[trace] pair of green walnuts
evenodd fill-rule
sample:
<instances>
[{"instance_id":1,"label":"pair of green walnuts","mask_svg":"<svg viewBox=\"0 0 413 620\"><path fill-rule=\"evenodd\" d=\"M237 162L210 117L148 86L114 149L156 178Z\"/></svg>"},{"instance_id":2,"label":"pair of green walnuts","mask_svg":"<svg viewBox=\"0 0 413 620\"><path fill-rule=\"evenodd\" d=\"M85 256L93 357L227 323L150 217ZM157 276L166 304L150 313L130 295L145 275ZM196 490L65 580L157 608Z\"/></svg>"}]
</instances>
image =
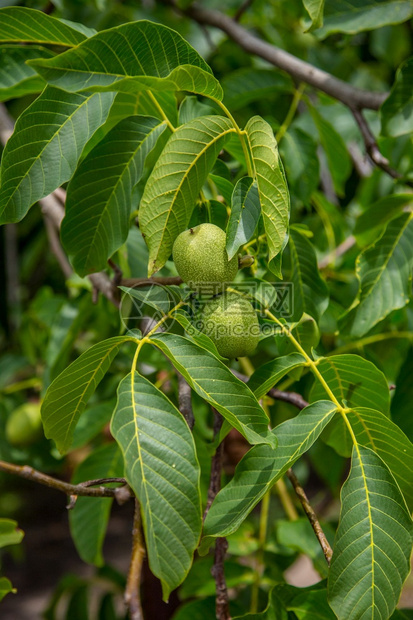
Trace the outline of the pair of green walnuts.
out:
<instances>
[{"instance_id":1,"label":"pair of green walnuts","mask_svg":"<svg viewBox=\"0 0 413 620\"><path fill-rule=\"evenodd\" d=\"M259 341L260 329L256 313L251 303L239 294L226 291L226 287L231 284L239 268L237 255L229 261L226 249L226 236L224 231L213 224L205 223L182 232L176 239L173 248L173 258L178 273L184 282L201 296L201 309L196 321L197 327L213 341L220 355L226 358L237 358L253 354Z\"/></svg>"}]
</instances>

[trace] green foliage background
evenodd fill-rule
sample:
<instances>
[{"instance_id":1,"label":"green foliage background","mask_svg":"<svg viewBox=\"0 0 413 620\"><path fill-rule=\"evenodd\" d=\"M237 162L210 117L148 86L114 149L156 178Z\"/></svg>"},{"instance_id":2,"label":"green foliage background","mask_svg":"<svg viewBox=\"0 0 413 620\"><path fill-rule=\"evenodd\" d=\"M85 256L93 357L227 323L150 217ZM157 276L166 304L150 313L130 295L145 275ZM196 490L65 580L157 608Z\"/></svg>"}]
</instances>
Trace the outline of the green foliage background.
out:
<instances>
[{"instance_id":1,"label":"green foliage background","mask_svg":"<svg viewBox=\"0 0 413 620\"><path fill-rule=\"evenodd\" d=\"M190 2L177 2L184 15L163 3L56 0L50 4L39 1L0 3L0 96L17 125L2 154L0 196L1 245L6 260L0 292L0 459L62 476L73 454L86 454L73 473L73 481L124 476L140 501L150 569L161 581L165 600L176 587L180 603L173 619L215 618L212 544L227 535L229 547L225 570L234 618L402 618L412 613L395 609L409 570L413 507L412 328L413 205L412 6L410 1L254 0L240 18L241 25L266 41L362 90L383 93L383 105L362 111L375 145L387 161L379 168L365 154L367 146L350 106L299 81L231 41L221 30L201 28L191 16ZM130 290L130 279L177 276L170 254L175 237L183 230L207 220L227 230L227 252L253 254L254 266L239 272L234 286L249 287L262 324L276 329L276 334L262 339L252 359L222 360L212 342L192 326L193 310L184 286ZM70 516L71 534L81 557L120 589L125 584L105 566L102 550L112 499L80 498ZM322 524L334 552L330 569L298 503L287 514L282 476L294 464L301 481L332 498ZM213 454L232 426L243 436L245 454L238 465L225 468L221 489L202 524ZM13 411L26 402L42 400L43 437L26 445L9 445L6 427ZM102 293L93 305L91 274L102 271L113 278L113 263L123 271L121 311ZM67 614L88 616L87 584L69 579L57 590L47 616L54 619L60 595L70 592ZM57 233L42 200L61 186L68 192L60 242L71 263L56 254ZM315 586L297 589L285 582L284 571L304 552L321 578ZM19 518L0 499L0 546L19 543L22 535L11 518ZM179 412L178 372L191 387L195 421L193 433ZM284 318L272 302L273 283L281 287L293 282L292 314ZM136 302L167 329L143 337L132 311ZM309 404L299 413L293 404L265 395L273 387L298 394ZM100 617L117 618L111 589L101 601ZM204 6L234 16L242 3L213 1ZM214 439L212 406L225 418L220 432ZM12 591L10 580L0 576L0 598ZM230 371L252 375L247 385ZM0 475L0 486L10 489L10 478Z\"/></svg>"}]
</instances>

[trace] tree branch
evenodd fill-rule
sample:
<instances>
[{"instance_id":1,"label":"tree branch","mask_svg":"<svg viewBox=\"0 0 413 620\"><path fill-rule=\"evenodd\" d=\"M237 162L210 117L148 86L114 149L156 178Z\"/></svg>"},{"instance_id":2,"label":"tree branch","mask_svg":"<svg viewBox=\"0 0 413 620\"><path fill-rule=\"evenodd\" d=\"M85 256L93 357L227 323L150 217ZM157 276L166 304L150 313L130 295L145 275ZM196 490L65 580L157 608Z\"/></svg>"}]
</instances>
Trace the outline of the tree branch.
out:
<instances>
[{"instance_id":1,"label":"tree branch","mask_svg":"<svg viewBox=\"0 0 413 620\"><path fill-rule=\"evenodd\" d=\"M88 481L75 485L56 479L41 472L27 465L20 466L2 461L0 461L0 471L16 475L62 492L70 496L105 497L111 497L117 499L120 490L123 497L125 497L125 487L109 488L101 486L98 488L91 488L91 485L103 482L122 482L123 485L126 485L126 480L117 478L115 479L105 479ZM128 486L129 492L129 497L132 497L132 493Z\"/></svg>"},{"instance_id":2,"label":"tree branch","mask_svg":"<svg viewBox=\"0 0 413 620\"><path fill-rule=\"evenodd\" d=\"M292 404L298 408L301 409L305 408L309 404L299 393L293 392L282 391L272 388L266 394L275 400L280 400ZM243 382L248 383L249 377L231 368L232 373Z\"/></svg>"},{"instance_id":3,"label":"tree branch","mask_svg":"<svg viewBox=\"0 0 413 620\"><path fill-rule=\"evenodd\" d=\"M215 544L215 549L214 564L211 571L216 583L216 616L217 620L231 620L229 612L228 594L224 570L224 561L225 555L228 545L226 538L221 537L216 539ZM203 518L205 520L207 514L221 486L221 476L223 453L224 445L222 441L217 448L211 463L211 474L207 502ZM217 410L213 408L214 416L214 423L213 427L214 435L214 440L218 435L223 423L223 419L221 415Z\"/></svg>"},{"instance_id":4,"label":"tree branch","mask_svg":"<svg viewBox=\"0 0 413 620\"><path fill-rule=\"evenodd\" d=\"M350 107L365 108L378 110L381 105L388 95L387 93L372 92L359 89L304 61L283 50L264 41L252 34L230 17L218 11L205 8L198 4L194 4L180 12L191 18L200 24L212 26L223 31L242 48L247 52L260 57L291 75L298 82L304 82L340 101ZM176 7L173 0L166 1Z\"/></svg>"},{"instance_id":5,"label":"tree branch","mask_svg":"<svg viewBox=\"0 0 413 620\"><path fill-rule=\"evenodd\" d=\"M191 389L189 385L182 375L177 371L178 381L178 395L179 409L186 421L191 431L195 422L192 406L191 393Z\"/></svg>"},{"instance_id":6,"label":"tree branch","mask_svg":"<svg viewBox=\"0 0 413 620\"><path fill-rule=\"evenodd\" d=\"M311 506L304 490L300 484L291 467L287 472L287 475L294 489L296 494L299 499L323 551L325 557L328 565L330 565L333 552L331 547L323 531L316 515L312 507Z\"/></svg>"},{"instance_id":7,"label":"tree branch","mask_svg":"<svg viewBox=\"0 0 413 620\"><path fill-rule=\"evenodd\" d=\"M395 179L399 179L403 176L391 167L390 168L389 162L381 153L375 138L367 122L359 108L349 105L350 109L359 128L365 145L366 151L373 163L380 168L390 176Z\"/></svg>"},{"instance_id":8,"label":"tree branch","mask_svg":"<svg viewBox=\"0 0 413 620\"><path fill-rule=\"evenodd\" d=\"M133 530L133 542L131 560L128 575L124 599L125 603L129 610L131 620L143 620L143 614L140 596L140 587L142 567L145 554L145 549L142 532L141 522L140 507L138 499L135 499L135 506Z\"/></svg>"}]
</instances>

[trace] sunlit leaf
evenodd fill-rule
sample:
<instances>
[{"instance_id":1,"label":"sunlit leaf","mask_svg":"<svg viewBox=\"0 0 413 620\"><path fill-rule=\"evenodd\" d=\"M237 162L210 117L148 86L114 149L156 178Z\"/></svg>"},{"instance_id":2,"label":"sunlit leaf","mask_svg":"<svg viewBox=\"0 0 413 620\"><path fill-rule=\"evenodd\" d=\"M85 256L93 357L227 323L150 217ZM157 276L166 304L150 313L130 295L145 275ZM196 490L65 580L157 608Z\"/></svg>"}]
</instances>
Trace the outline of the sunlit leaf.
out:
<instances>
[{"instance_id":1,"label":"sunlit leaf","mask_svg":"<svg viewBox=\"0 0 413 620\"><path fill-rule=\"evenodd\" d=\"M403 583L410 571L409 560L412 542L412 521L398 486L384 462L369 448L356 445L353 450L352 467L348 478L342 488L341 498L342 502L340 520L336 536L329 576L329 602L339 620L346 620L366 617L375 618L389 618L397 604Z\"/></svg>"},{"instance_id":2,"label":"sunlit leaf","mask_svg":"<svg viewBox=\"0 0 413 620\"><path fill-rule=\"evenodd\" d=\"M57 45L67 47L72 47L77 45L86 39L86 36L76 28L71 26L67 23L44 13L44 12L24 7L8 7L0 9L0 42L36 43Z\"/></svg>"},{"instance_id":3,"label":"sunlit leaf","mask_svg":"<svg viewBox=\"0 0 413 620\"><path fill-rule=\"evenodd\" d=\"M270 262L283 248L288 225L290 204L288 190L283 167L274 135L270 125L259 116L255 116L249 120L245 128L250 146L253 166L256 178L269 251Z\"/></svg>"},{"instance_id":4,"label":"sunlit leaf","mask_svg":"<svg viewBox=\"0 0 413 620\"><path fill-rule=\"evenodd\" d=\"M218 82L213 76L210 68L198 53L175 31L163 25L154 22L142 20L137 22L127 23L98 33L74 48L49 61L31 61L31 64L46 81L59 87L73 92L82 90L95 91L113 90L128 92L137 92L141 90L184 90L208 95L217 99L222 99L222 90Z\"/></svg>"},{"instance_id":5,"label":"sunlit leaf","mask_svg":"<svg viewBox=\"0 0 413 620\"><path fill-rule=\"evenodd\" d=\"M48 86L36 100L21 114L16 123L13 135L9 139L3 152L1 167L0 214L0 223L16 222L22 219L33 204L53 191L63 183L70 179L75 169L84 146L97 128L104 122L113 100L113 93L95 94L73 94Z\"/></svg>"},{"instance_id":6,"label":"sunlit leaf","mask_svg":"<svg viewBox=\"0 0 413 620\"><path fill-rule=\"evenodd\" d=\"M70 447L75 426L88 401L112 363L122 344L132 339L126 335L105 340L92 346L60 374L49 387L43 400L41 412L45 435L56 442L57 447L62 453L67 451Z\"/></svg>"},{"instance_id":7,"label":"sunlit leaf","mask_svg":"<svg viewBox=\"0 0 413 620\"><path fill-rule=\"evenodd\" d=\"M170 256L175 237L187 227L200 190L218 155L229 136L234 130L229 120L219 116L208 116L198 118L178 128L168 141L155 166L146 184L140 205L139 214L140 227L149 248L149 276L162 267Z\"/></svg>"},{"instance_id":8,"label":"sunlit leaf","mask_svg":"<svg viewBox=\"0 0 413 620\"><path fill-rule=\"evenodd\" d=\"M132 191L142 175L146 158L151 151L166 128L166 124L154 118L142 116L126 118L115 126L81 163L68 186L65 216L62 223L61 234L63 244L77 273L82 276L102 270L106 267L108 259L126 240L130 224L130 215L132 208Z\"/></svg>"},{"instance_id":9,"label":"sunlit leaf","mask_svg":"<svg viewBox=\"0 0 413 620\"><path fill-rule=\"evenodd\" d=\"M336 411L336 406L328 401L320 401L303 409L296 417L284 422L274 429L273 433L278 440L278 446L275 451L268 446L255 446L245 455L238 465L233 478L217 495L207 515L204 526L204 534L205 538L201 546L205 551L211 543L211 537L225 536L235 531L265 494L274 484L294 463L299 457L307 451L319 436L322 431L332 419Z\"/></svg>"},{"instance_id":10,"label":"sunlit leaf","mask_svg":"<svg viewBox=\"0 0 413 620\"><path fill-rule=\"evenodd\" d=\"M227 242L226 247L229 259L233 258L241 246L248 242L251 238L257 225L261 212L261 208L257 184L251 177L242 177L238 182L233 190L231 202L231 213L227 229Z\"/></svg>"},{"instance_id":11,"label":"sunlit leaf","mask_svg":"<svg viewBox=\"0 0 413 620\"><path fill-rule=\"evenodd\" d=\"M118 404L112 420L111 429L124 454L127 481L140 501L150 569L162 582L164 598L184 580L191 566L194 551L198 544L202 524L199 479L200 474L192 435L182 415L163 393L146 379L134 372L128 375L121 383L118 390Z\"/></svg>"},{"instance_id":12,"label":"sunlit leaf","mask_svg":"<svg viewBox=\"0 0 413 620\"><path fill-rule=\"evenodd\" d=\"M356 273L360 283L358 295L352 306L339 322L340 330L347 335L354 337L362 336L394 310L403 307L408 303L411 292L411 278L413 263L413 214L406 213L390 221L383 235L375 243L359 255L356 265Z\"/></svg>"},{"instance_id":13,"label":"sunlit leaf","mask_svg":"<svg viewBox=\"0 0 413 620\"><path fill-rule=\"evenodd\" d=\"M219 411L228 422L235 428L252 444L265 443L275 447L276 439L268 430L268 418L252 393L244 383L233 375L229 369L218 359L205 349L198 346L186 338L175 334L162 333L153 335L150 340L164 352L178 370L185 378L194 391Z\"/></svg>"}]
</instances>

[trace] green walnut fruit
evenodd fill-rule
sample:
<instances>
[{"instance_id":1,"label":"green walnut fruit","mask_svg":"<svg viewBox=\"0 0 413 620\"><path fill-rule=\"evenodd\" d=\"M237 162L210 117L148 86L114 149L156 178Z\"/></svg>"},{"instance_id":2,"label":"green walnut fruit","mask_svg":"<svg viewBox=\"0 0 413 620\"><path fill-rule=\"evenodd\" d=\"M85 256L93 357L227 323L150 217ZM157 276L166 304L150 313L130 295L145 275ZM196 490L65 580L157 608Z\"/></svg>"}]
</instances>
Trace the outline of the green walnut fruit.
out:
<instances>
[{"instance_id":1,"label":"green walnut fruit","mask_svg":"<svg viewBox=\"0 0 413 620\"><path fill-rule=\"evenodd\" d=\"M225 293L205 303L197 325L203 333L209 336L216 346L219 353L225 358L234 358L252 355L257 347L260 335L260 328L256 312L251 303L246 299L235 293Z\"/></svg>"},{"instance_id":2,"label":"green walnut fruit","mask_svg":"<svg viewBox=\"0 0 413 620\"><path fill-rule=\"evenodd\" d=\"M42 435L42 425L40 411L41 407L40 403L25 403L13 411L7 421L5 430L6 438L11 445L18 447L23 447L28 446L40 439Z\"/></svg>"},{"instance_id":3,"label":"green walnut fruit","mask_svg":"<svg viewBox=\"0 0 413 620\"><path fill-rule=\"evenodd\" d=\"M226 247L226 233L221 229L213 224L205 223L182 232L176 239L173 248L173 258L177 270L181 278L192 289L204 295L213 295L222 290L223 286L232 282L238 270L238 257L234 256L229 262Z\"/></svg>"}]
</instances>

